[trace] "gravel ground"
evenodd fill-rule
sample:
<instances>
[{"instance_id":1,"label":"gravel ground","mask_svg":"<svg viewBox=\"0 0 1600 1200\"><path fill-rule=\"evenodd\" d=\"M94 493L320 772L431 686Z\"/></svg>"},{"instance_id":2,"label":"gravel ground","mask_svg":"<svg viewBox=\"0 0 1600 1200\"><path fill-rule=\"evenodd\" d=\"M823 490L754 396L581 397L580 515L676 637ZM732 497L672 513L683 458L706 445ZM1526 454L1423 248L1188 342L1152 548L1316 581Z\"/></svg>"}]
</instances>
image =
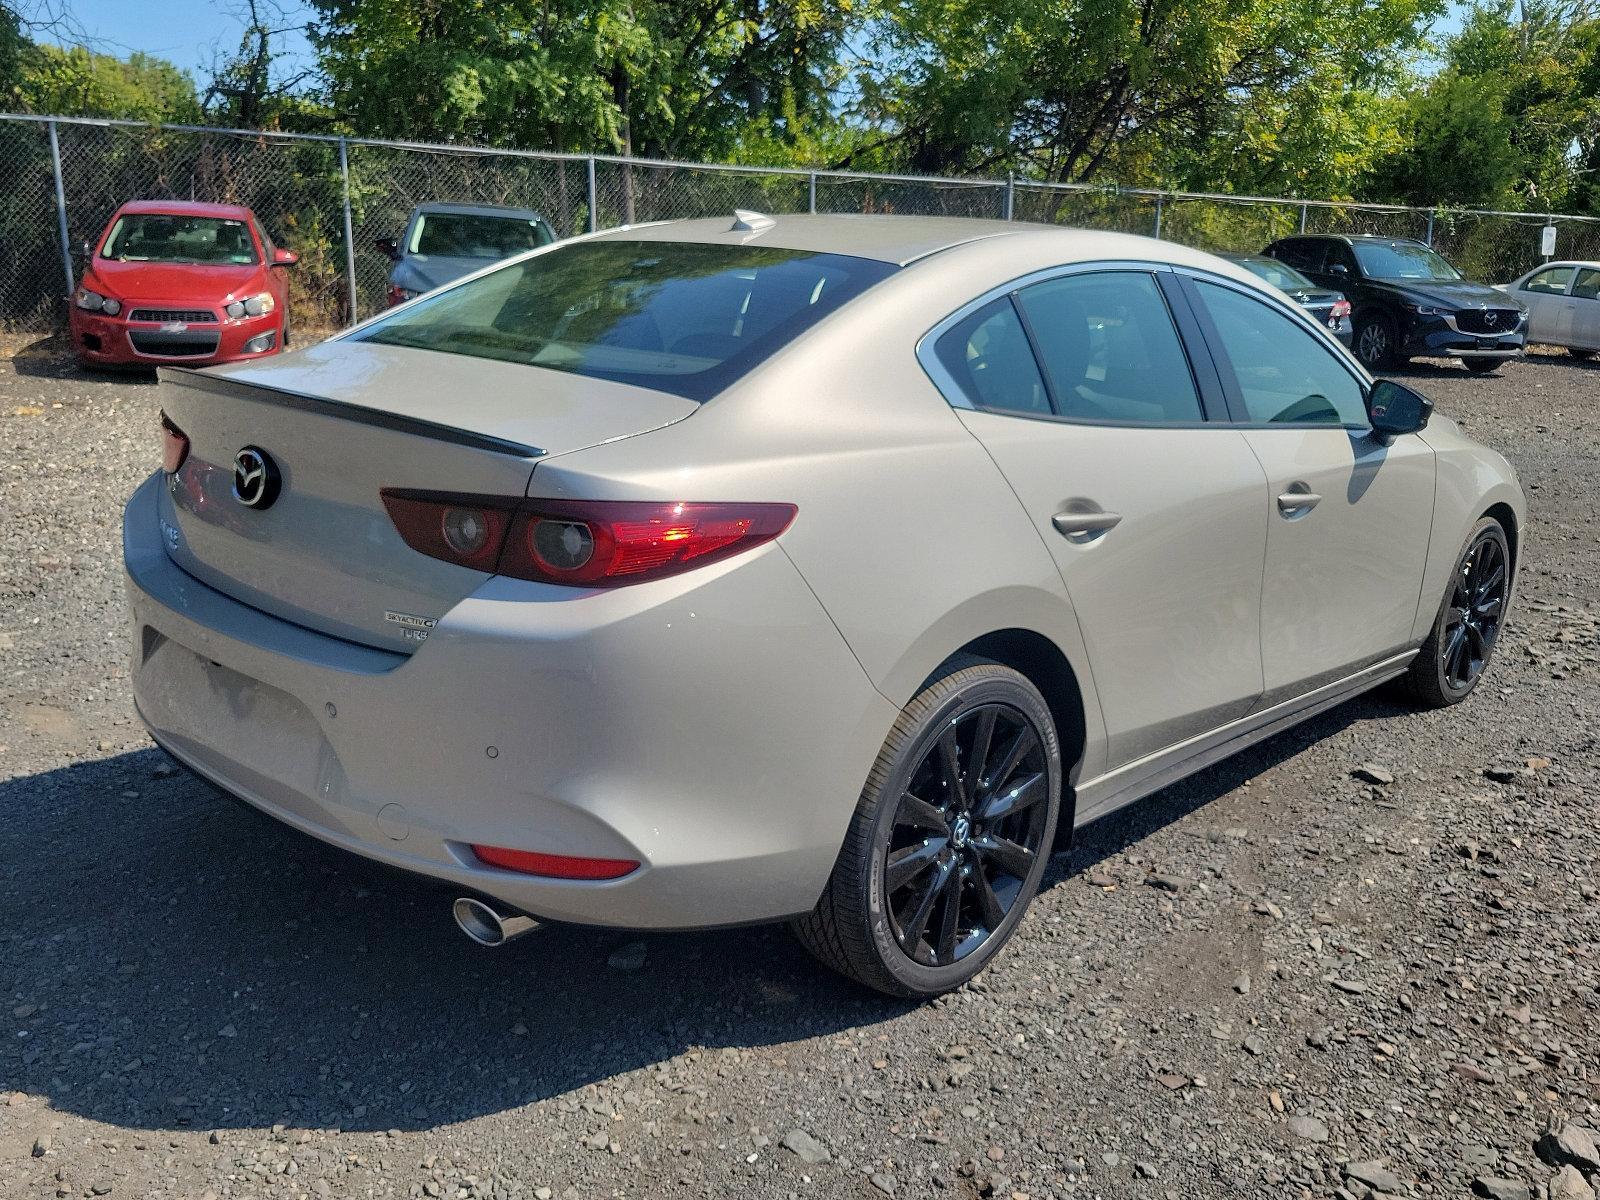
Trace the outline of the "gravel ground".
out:
<instances>
[{"instance_id":1,"label":"gravel ground","mask_svg":"<svg viewBox=\"0 0 1600 1200\"><path fill-rule=\"evenodd\" d=\"M150 382L86 377L37 357L0 365L0 1192L0 1196L262 1197L947 1196L959 1197L1466 1196L1589 1198L1600 1168L1588 1131L1600 1126L1600 822L1597 817L1600 650L1600 371L1552 353L1479 379L1453 367L1418 367L1407 376L1517 465L1534 506L1521 594L1492 676L1474 699L1449 713L1413 713L1376 696L1349 704L1093 827L1054 872L1008 953L972 987L920 1008L884 1001L816 970L780 929L648 936L557 929L487 953L456 934L439 891L345 858L228 802L170 766L131 717L118 560L119 506L156 459L156 397Z\"/></svg>"}]
</instances>

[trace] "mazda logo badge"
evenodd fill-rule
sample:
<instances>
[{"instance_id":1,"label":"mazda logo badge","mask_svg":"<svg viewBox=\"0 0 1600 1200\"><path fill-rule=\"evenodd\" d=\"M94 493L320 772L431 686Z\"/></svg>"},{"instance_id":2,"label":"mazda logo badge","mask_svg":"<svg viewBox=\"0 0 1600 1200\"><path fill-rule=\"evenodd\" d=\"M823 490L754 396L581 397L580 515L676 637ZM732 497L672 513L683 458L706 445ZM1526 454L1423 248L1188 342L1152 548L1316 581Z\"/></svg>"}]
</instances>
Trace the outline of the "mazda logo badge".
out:
<instances>
[{"instance_id":1,"label":"mazda logo badge","mask_svg":"<svg viewBox=\"0 0 1600 1200\"><path fill-rule=\"evenodd\" d=\"M233 495L243 505L260 510L271 506L277 497L282 481L277 465L265 451L253 446L246 446L236 453L234 461Z\"/></svg>"},{"instance_id":2,"label":"mazda logo badge","mask_svg":"<svg viewBox=\"0 0 1600 1200\"><path fill-rule=\"evenodd\" d=\"M1484 318L1486 327L1494 327L1498 322L1498 311L1487 311Z\"/></svg>"}]
</instances>

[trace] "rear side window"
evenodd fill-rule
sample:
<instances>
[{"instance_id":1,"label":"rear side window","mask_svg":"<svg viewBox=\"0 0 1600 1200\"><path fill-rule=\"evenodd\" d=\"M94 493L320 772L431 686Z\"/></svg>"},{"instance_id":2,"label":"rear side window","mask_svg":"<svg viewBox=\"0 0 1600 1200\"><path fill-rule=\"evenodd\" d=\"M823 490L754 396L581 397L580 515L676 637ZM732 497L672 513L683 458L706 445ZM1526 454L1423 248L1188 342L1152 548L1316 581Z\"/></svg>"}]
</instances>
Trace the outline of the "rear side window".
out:
<instances>
[{"instance_id":1,"label":"rear side window","mask_svg":"<svg viewBox=\"0 0 1600 1200\"><path fill-rule=\"evenodd\" d=\"M504 267L420 301L353 334L352 339L507 361L633 384L705 401L811 326L898 269L891 264L866 259L779 248L605 239L573 243Z\"/></svg>"},{"instance_id":2,"label":"rear side window","mask_svg":"<svg viewBox=\"0 0 1600 1200\"><path fill-rule=\"evenodd\" d=\"M1321 424L1366 427L1365 394L1360 383L1317 338L1287 316L1232 289L1202 281L1195 284L1197 294L1210 317L1239 390L1250 422L1277 424Z\"/></svg>"},{"instance_id":3,"label":"rear side window","mask_svg":"<svg viewBox=\"0 0 1600 1200\"><path fill-rule=\"evenodd\" d=\"M1271 249L1272 256L1300 271L1320 272L1325 258L1325 248L1323 243L1315 241L1292 241L1278 244Z\"/></svg>"},{"instance_id":4,"label":"rear side window","mask_svg":"<svg viewBox=\"0 0 1600 1200\"><path fill-rule=\"evenodd\" d=\"M1123 271L1074 274L1036 284L1019 291L1017 299L1034 333L1060 416L1081 420L1149 423L1198 422L1203 419L1200 401L1185 354L1165 302L1153 277L1143 272Z\"/></svg>"},{"instance_id":5,"label":"rear side window","mask_svg":"<svg viewBox=\"0 0 1600 1200\"><path fill-rule=\"evenodd\" d=\"M1564 294L1576 268L1571 266L1550 268L1539 272L1532 276L1523 283L1521 290L1530 292L1554 294Z\"/></svg>"},{"instance_id":6,"label":"rear side window","mask_svg":"<svg viewBox=\"0 0 1600 1200\"><path fill-rule=\"evenodd\" d=\"M936 357L973 405L983 408L1043 415L1052 413L1048 395L1023 327L1009 295L984 305L940 336L935 345Z\"/></svg>"},{"instance_id":7,"label":"rear side window","mask_svg":"<svg viewBox=\"0 0 1600 1200\"><path fill-rule=\"evenodd\" d=\"M1600 270L1592 268L1584 268L1579 272L1571 293L1575 297L1593 299L1600 298Z\"/></svg>"}]
</instances>

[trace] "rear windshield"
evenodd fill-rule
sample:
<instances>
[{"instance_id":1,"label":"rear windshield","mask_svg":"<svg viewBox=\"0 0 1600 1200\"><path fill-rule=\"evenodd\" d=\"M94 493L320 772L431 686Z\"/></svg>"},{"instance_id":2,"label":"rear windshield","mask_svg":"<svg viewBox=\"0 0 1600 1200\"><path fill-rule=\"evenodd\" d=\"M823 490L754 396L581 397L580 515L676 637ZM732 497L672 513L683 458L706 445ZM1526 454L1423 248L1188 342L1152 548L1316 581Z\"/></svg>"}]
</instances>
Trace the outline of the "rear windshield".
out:
<instances>
[{"instance_id":1,"label":"rear windshield","mask_svg":"<svg viewBox=\"0 0 1600 1200\"><path fill-rule=\"evenodd\" d=\"M424 213L418 215L407 251L418 255L493 259L505 258L551 243L554 239L553 233L542 220L519 217L500 217L480 214Z\"/></svg>"},{"instance_id":2,"label":"rear windshield","mask_svg":"<svg viewBox=\"0 0 1600 1200\"><path fill-rule=\"evenodd\" d=\"M894 265L860 258L779 248L605 239L573 243L507 266L419 301L352 334L354 339L508 361L638 385L698 400L708 399L822 318L894 271Z\"/></svg>"},{"instance_id":3,"label":"rear windshield","mask_svg":"<svg viewBox=\"0 0 1600 1200\"><path fill-rule=\"evenodd\" d=\"M255 264L258 260L254 243L244 220L162 214L125 214L117 219L102 249L102 257L115 260L240 265Z\"/></svg>"}]
</instances>

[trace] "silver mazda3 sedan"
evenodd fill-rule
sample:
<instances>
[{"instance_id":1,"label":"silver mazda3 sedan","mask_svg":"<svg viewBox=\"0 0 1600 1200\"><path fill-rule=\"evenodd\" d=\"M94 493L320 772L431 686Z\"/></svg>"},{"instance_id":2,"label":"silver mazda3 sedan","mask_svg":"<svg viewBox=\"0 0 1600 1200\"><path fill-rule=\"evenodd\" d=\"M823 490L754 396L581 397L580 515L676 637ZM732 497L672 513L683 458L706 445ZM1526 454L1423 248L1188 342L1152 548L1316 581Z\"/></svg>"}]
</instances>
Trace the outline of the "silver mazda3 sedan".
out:
<instances>
[{"instance_id":1,"label":"silver mazda3 sedan","mask_svg":"<svg viewBox=\"0 0 1600 1200\"><path fill-rule=\"evenodd\" d=\"M451 883L462 929L491 945L548 921L658 929L787 920L822 962L893 995L930 996L967 981L1006 943L1069 831L1365 689L1398 679L1422 705L1452 705L1475 690L1496 644L1514 582L1525 504L1513 470L1402 385L1374 381L1322 328L1243 269L1182 246L1130 236L957 219L745 215L622 229L539 248L293 355L203 372L162 373L164 467L133 494L124 522L137 708L158 743L206 779L292 826L356 853Z\"/></svg>"}]
</instances>

